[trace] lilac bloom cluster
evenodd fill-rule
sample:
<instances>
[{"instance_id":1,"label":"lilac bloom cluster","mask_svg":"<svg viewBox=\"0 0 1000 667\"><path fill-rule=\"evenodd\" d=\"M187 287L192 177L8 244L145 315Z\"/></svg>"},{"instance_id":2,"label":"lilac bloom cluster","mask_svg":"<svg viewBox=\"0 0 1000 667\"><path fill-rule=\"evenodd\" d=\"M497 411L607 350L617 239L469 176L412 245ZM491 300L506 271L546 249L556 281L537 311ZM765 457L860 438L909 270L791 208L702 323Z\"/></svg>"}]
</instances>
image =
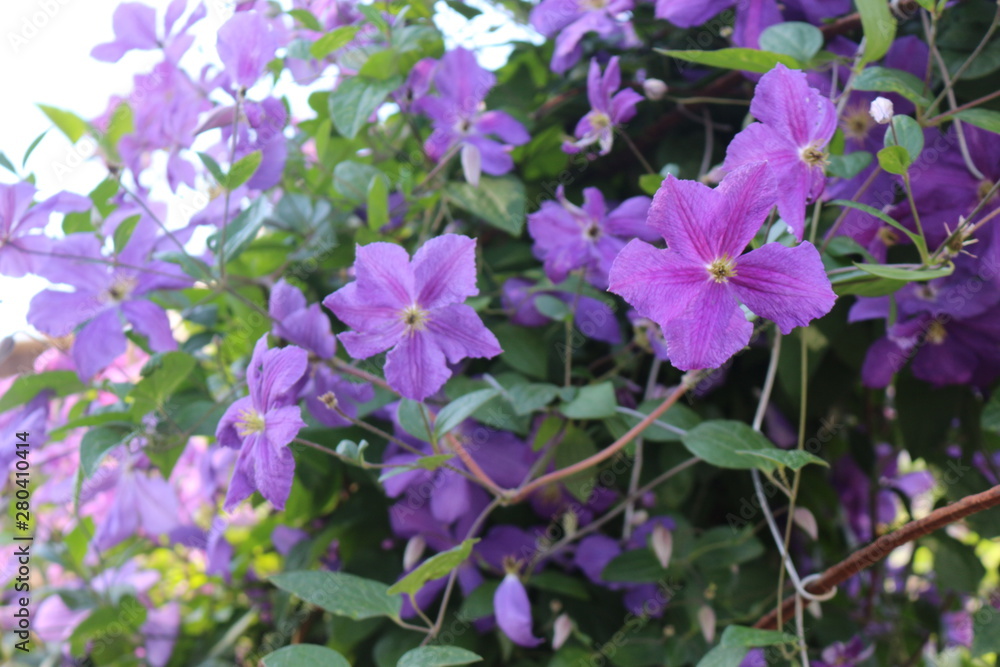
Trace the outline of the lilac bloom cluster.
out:
<instances>
[{"instance_id":1,"label":"lilac bloom cluster","mask_svg":"<svg viewBox=\"0 0 1000 667\"><path fill-rule=\"evenodd\" d=\"M478 185L481 172L496 176L506 174L514 167L510 153L511 148L528 142L530 138L524 126L505 112L496 110L486 111L484 100L496 82L496 76L479 65L473 53L463 48L457 48L448 52L435 67L431 77L438 94L421 97L414 104L414 108L430 118L433 126L433 132L425 143L425 151L433 160L442 160L450 151L459 150L462 167L467 181L473 185ZM489 137L497 136L504 144Z\"/></svg>"}]
</instances>

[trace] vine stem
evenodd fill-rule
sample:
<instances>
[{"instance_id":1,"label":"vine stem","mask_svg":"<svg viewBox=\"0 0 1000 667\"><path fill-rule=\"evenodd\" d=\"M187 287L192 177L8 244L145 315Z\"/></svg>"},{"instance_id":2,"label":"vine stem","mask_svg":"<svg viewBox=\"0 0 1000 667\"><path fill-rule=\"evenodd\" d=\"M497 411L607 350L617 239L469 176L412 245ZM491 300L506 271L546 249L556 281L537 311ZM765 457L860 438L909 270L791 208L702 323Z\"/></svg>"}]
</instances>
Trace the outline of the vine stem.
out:
<instances>
[{"instance_id":1,"label":"vine stem","mask_svg":"<svg viewBox=\"0 0 1000 667\"><path fill-rule=\"evenodd\" d=\"M695 383L695 374L689 374L657 408L617 440L606 448L595 454L565 468L541 476L515 490L509 492L508 503L513 504L519 502L536 490L547 485L587 469L611 457L619 451L648 428L683 396Z\"/></svg>"},{"instance_id":2,"label":"vine stem","mask_svg":"<svg viewBox=\"0 0 1000 667\"><path fill-rule=\"evenodd\" d=\"M879 538L828 569L804 587L809 594L821 596L832 591L840 584L889 556L895 549L973 514L1000 506L1000 484L986 491L966 497L949 505L936 509L924 518L907 523L902 528ZM786 598L779 607L770 612L755 623L754 628L774 629L779 609L786 614L794 609L798 595L793 595Z\"/></svg>"}]
</instances>

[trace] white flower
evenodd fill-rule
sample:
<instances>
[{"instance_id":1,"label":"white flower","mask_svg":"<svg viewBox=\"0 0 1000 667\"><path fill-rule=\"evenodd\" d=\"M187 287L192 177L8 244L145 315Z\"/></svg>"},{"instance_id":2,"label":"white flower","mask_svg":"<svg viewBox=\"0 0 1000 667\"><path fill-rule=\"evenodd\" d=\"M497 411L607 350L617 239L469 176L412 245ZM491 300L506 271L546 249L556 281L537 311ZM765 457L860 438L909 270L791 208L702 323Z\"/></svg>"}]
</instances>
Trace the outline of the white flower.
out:
<instances>
[{"instance_id":1,"label":"white flower","mask_svg":"<svg viewBox=\"0 0 1000 667\"><path fill-rule=\"evenodd\" d=\"M894 115L894 107L892 101L881 96L872 101L869 112L873 119L879 124L886 124L890 123Z\"/></svg>"}]
</instances>

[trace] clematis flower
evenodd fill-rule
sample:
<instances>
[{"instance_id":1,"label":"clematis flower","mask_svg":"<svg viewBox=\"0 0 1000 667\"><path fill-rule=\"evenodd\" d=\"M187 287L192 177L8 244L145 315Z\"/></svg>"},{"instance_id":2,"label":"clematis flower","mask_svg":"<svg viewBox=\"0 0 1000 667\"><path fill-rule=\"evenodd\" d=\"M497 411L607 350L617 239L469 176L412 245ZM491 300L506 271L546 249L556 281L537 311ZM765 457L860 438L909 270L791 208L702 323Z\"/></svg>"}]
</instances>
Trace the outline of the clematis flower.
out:
<instances>
[{"instance_id":1,"label":"clematis flower","mask_svg":"<svg viewBox=\"0 0 1000 667\"><path fill-rule=\"evenodd\" d=\"M113 16L115 40L95 46L90 55L96 60L113 63L117 62L128 52L134 50L152 50L163 48L168 61L176 63L190 47L194 40L194 36L187 33L191 26L207 15L207 7L200 1L183 26L175 33L171 34L174 26L186 10L187 0L173 0L164 12L162 37L158 36L156 25L156 9L138 2L121 3L116 9Z\"/></svg>"},{"instance_id":2,"label":"clematis flower","mask_svg":"<svg viewBox=\"0 0 1000 667\"><path fill-rule=\"evenodd\" d=\"M302 292L282 279L272 289L269 302L269 314L273 323L272 334L301 347L323 359L329 359L334 355L336 343L328 317L322 311L318 302L307 306L305 297Z\"/></svg>"},{"instance_id":3,"label":"clematis flower","mask_svg":"<svg viewBox=\"0 0 1000 667\"><path fill-rule=\"evenodd\" d=\"M555 39L555 47L550 65L551 69L558 74L564 73L579 61L582 55L581 42L587 33L594 32L606 40L616 39L622 47L631 48L640 44L631 22L624 18L634 7L634 0L544 0L531 11L530 22L537 31L546 37Z\"/></svg>"},{"instance_id":4,"label":"clematis flower","mask_svg":"<svg viewBox=\"0 0 1000 667\"><path fill-rule=\"evenodd\" d=\"M874 652L874 646L865 647L860 637L856 636L847 643L837 642L824 649L821 655L822 660L811 663L817 667L856 667L870 658Z\"/></svg>"},{"instance_id":5,"label":"clematis flower","mask_svg":"<svg viewBox=\"0 0 1000 667\"><path fill-rule=\"evenodd\" d=\"M774 195L767 164L757 162L730 173L715 191L697 182L666 178L654 198L647 223L665 238L669 248L663 251L638 240L631 241L617 257L611 270L609 290L623 296L639 313L662 327L672 365L683 370L719 367L749 342L753 327L740 309L739 302L761 317L773 320L785 334L829 312L836 300L816 248L807 242L793 248L772 242L744 255L740 254L757 232L772 207Z\"/></svg>"},{"instance_id":6,"label":"clematis flower","mask_svg":"<svg viewBox=\"0 0 1000 667\"><path fill-rule=\"evenodd\" d=\"M94 546L103 550L109 549L141 531L146 536L153 537L169 533L178 525L179 504L175 491L165 479L147 472L148 461L144 455L122 455L115 493L108 512L100 522L94 540Z\"/></svg>"},{"instance_id":7,"label":"clematis flower","mask_svg":"<svg viewBox=\"0 0 1000 667\"><path fill-rule=\"evenodd\" d=\"M217 49L218 54L233 85L242 88L250 88L263 75L267 65L275 56L275 52L279 45L279 39L266 17L256 11L238 11L218 29Z\"/></svg>"},{"instance_id":8,"label":"clematis flower","mask_svg":"<svg viewBox=\"0 0 1000 667\"><path fill-rule=\"evenodd\" d=\"M522 125L507 113L500 111L484 111L484 99L496 82L495 75L479 66L473 53L463 48L457 48L444 55L434 72L433 79L439 95L422 97L415 104L415 109L431 118L434 130L425 143L425 150L432 159L440 161L451 150L460 146L460 157L466 181L477 186L481 172L496 176L509 172L514 166L509 153L510 147L526 144L531 138ZM499 137L504 143L488 138L489 134Z\"/></svg>"},{"instance_id":9,"label":"clematis flower","mask_svg":"<svg viewBox=\"0 0 1000 667\"><path fill-rule=\"evenodd\" d=\"M535 256L544 262L545 273L554 284L565 281L570 271L583 268L587 281L601 289L607 289L608 273L615 258L630 238L637 237L650 242L657 240L658 234L644 223L651 203L649 197L632 197L610 211L601 192L595 188L585 188L583 206L579 207L569 202L561 185L557 191L557 201L545 201L538 211L528 215L528 230L535 242L533 249Z\"/></svg>"},{"instance_id":10,"label":"clematis flower","mask_svg":"<svg viewBox=\"0 0 1000 667\"><path fill-rule=\"evenodd\" d=\"M484 325L472 308L461 303L468 297L477 295L475 257L475 240L461 235L448 234L430 240L417 251L411 261L405 249L393 244L380 242L358 247L355 268L357 280L327 297L322 303L354 330L340 334L339 338L352 358L361 359L389 350L385 366L385 377L390 386L406 398L421 400L437 391L451 375L447 362L456 363L466 357L490 358L502 352L497 339Z\"/></svg>"},{"instance_id":11,"label":"clematis flower","mask_svg":"<svg viewBox=\"0 0 1000 667\"><path fill-rule=\"evenodd\" d=\"M621 90L621 76L618 57L611 57L603 75L595 58L591 60L588 78L588 97L592 110L579 121L575 129L576 142L565 142L562 149L568 153L576 153L586 147L597 143L600 147L600 154L605 155L611 151L615 129L632 119L636 113L635 107L644 98L638 93L628 88Z\"/></svg>"},{"instance_id":12,"label":"clematis flower","mask_svg":"<svg viewBox=\"0 0 1000 667\"><path fill-rule=\"evenodd\" d=\"M26 181L14 184L0 184L0 276L21 277L34 271L36 263L36 254L49 250L51 241L41 233L53 212L65 213L88 211L93 205L89 198L64 191L32 207L33 197L37 191L34 185Z\"/></svg>"},{"instance_id":13,"label":"clematis flower","mask_svg":"<svg viewBox=\"0 0 1000 667\"><path fill-rule=\"evenodd\" d=\"M517 645L527 647L534 647L540 645L544 640L533 635L530 603L525 588L516 574L508 572L494 594L494 611L498 625L507 637Z\"/></svg>"},{"instance_id":14,"label":"clematis flower","mask_svg":"<svg viewBox=\"0 0 1000 667\"><path fill-rule=\"evenodd\" d=\"M550 324L552 320L540 312L536 305L538 298L544 296L556 298L572 309L575 328L586 337L612 344L621 343L621 332L613 310L610 305L600 300L566 291L536 289L532 280L515 277L507 280L502 287L501 298L504 309L510 313L510 321L515 324L528 327L540 327Z\"/></svg>"},{"instance_id":15,"label":"clematis flower","mask_svg":"<svg viewBox=\"0 0 1000 667\"><path fill-rule=\"evenodd\" d=\"M760 79L750 108L751 114L760 121L750 125L738 134L729 145L723 168L728 172L753 162L766 161L778 187L775 193L779 213L799 241L803 238L806 205L822 193L825 183L826 147L836 130L837 116L833 103L807 84L805 74L779 64Z\"/></svg>"},{"instance_id":16,"label":"clematis flower","mask_svg":"<svg viewBox=\"0 0 1000 667\"><path fill-rule=\"evenodd\" d=\"M150 347L157 352L175 350L176 345L166 313L160 306L142 297L155 290L183 288L191 282L173 263L147 260L156 239L145 233L139 226L135 231L127 246L113 258L103 257L97 237L84 233L70 235L55 247L60 254L81 258L48 264L41 274L55 283L64 283L77 287L74 292L46 289L35 296L30 303L27 319L38 330L53 336L65 336L83 323L73 342L72 355L81 379L88 379L109 365L126 350L126 338L123 332L123 320L131 324L134 331L148 338Z\"/></svg>"},{"instance_id":17,"label":"clematis flower","mask_svg":"<svg viewBox=\"0 0 1000 667\"><path fill-rule=\"evenodd\" d=\"M305 373L308 364L306 351L294 346L268 350L266 333L256 343L247 374L250 395L238 400L229 407L219 422L216 433L219 445L240 449L224 506L228 513L256 490L279 510L283 509L290 492L294 476L295 460L287 446L305 425L299 407L294 404L296 386Z\"/></svg>"}]
</instances>

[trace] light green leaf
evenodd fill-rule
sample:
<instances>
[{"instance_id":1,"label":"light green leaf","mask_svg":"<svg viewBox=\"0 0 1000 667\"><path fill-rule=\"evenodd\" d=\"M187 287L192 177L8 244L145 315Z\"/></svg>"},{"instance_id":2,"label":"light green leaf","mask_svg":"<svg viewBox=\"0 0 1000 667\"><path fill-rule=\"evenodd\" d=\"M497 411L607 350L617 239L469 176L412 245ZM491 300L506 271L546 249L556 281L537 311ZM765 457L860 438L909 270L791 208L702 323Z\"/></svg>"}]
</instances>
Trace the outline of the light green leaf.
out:
<instances>
[{"instance_id":1,"label":"light green leaf","mask_svg":"<svg viewBox=\"0 0 1000 667\"><path fill-rule=\"evenodd\" d=\"M88 430L83 436L80 443L80 464L85 477L91 477L98 468L105 455L112 449L123 442L131 431L131 425L126 423L118 423L113 425L104 425Z\"/></svg>"},{"instance_id":2,"label":"light green leaf","mask_svg":"<svg viewBox=\"0 0 1000 667\"><path fill-rule=\"evenodd\" d=\"M573 313L570 305L560 299L548 294L541 294L535 297L534 304L535 308L543 315L556 322L563 322L572 317Z\"/></svg>"},{"instance_id":3,"label":"light green leaf","mask_svg":"<svg viewBox=\"0 0 1000 667\"><path fill-rule=\"evenodd\" d=\"M344 197L359 204L367 203L369 198L369 192L372 182L376 179L385 180L385 176L379 169L371 165L350 160L346 160L337 164L334 170L333 184L337 192Z\"/></svg>"},{"instance_id":4,"label":"light green leaf","mask_svg":"<svg viewBox=\"0 0 1000 667\"><path fill-rule=\"evenodd\" d=\"M217 161L206 153L202 152L196 153L204 165L219 184L224 184L226 180L225 175Z\"/></svg>"},{"instance_id":5,"label":"light green leaf","mask_svg":"<svg viewBox=\"0 0 1000 667\"><path fill-rule=\"evenodd\" d=\"M251 178L258 168L262 159L262 152L258 150L248 154L232 165L224 183L225 187L230 190L234 190L245 183Z\"/></svg>"},{"instance_id":6,"label":"light green leaf","mask_svg":"<svg viewBox=\"0 0 1000 667\"><path fill-rule=\"evenodd\" d=\"M873 159L873 155L866 151L858 151L844 155L831 155L829 158L829 164L827 168L827 173L832 176L847 179L853 178L870 165Z\"/></svg>"},{"instance_id":7,"label":"light green leaf","mask_svg":"<svg viewBox=\"0 0 1000 667\"><path fill-rule=\"evenodd\" d=\"M383 616L399 619L402 603L402 597L388 594L388 586L382 583L342 572L310 571L297 571L277 574L270 577L270 581L278 587L333 614L358 620Z\"/></svg>"},{"instance_id":8,"label":"light green leaf","mask_svg":"<svg viewBox=\"0 0 1000 667\"><path fill-rule=\"evenodd\" d=\"M425 409L422 403L408 399L402 399L397 410L397 416L400 425L404 431L417 438L427 442L431 441L431 435L427 429L423 411Z\"/></svg>"},{"instance_id":9,"label":"light green leaf","mask_svg":"<svg viewBox=\"0 0 1000 667\"><path fill-rule=\"evenodd\" d=\"M227 262L236 259L250 244L256 237L268 217L268 200L264 197L258 197L248 208L241 213L226 226L226 231L224 249L224 257ZM217 232L211 239L217 242L221 235Z\"/></svg>"},{"instance_id":10,"label":"light green leaf","mask_svg":"<svg viewBox=\"0 0 1000 667\"><path fill-rule=\"evenodd\" d=\"M464 540L460 545L449 550L436 554L422 563L404 577L388 588L388 595L403 594L415 595L427 582L446 576L461 565L470 556L473 545L478 542L478 538Z\"/></svg>"},{"instance_id":11,"label":"light green leaf","mask_svg":"<svg viewBox=\"0 0 1000 667\"><path fill-rule=\"evenodd\" d=\"M890 68L874 66L863 70L854 80L854 89L862 91L896 93L916 104L926 106L932 102L924 93L925 85L920 79L906 71Z\"/></svg>"},{"instance_id":12,"label":"light green leaf","mask_svg":"<svg viewBox=\"0 0 1000 667\"><path fill-rule=\"evenodd\" d=\"M811 463L813 463L829 467L828 463L822 459L810 453L799 450L766 449L764 450L737 450L737 453L752 456L756 456L781 466L787 467L793 470L797 470Z\"/></svg>"},{"instance_id":13,"label":"light green leaf","mask_svg":"<svg viewBox=\"0 0 1000 667\"><path fill-rule=\"evenodd\" d=\"M497 389L488 388L471 392L453 401L443 408L438 414L434 424L435 437L440 437L458 426L484 404L498 395Z\"/></svg>"},{"instance_id":14,"label":"light green leaf","mask_svg":"<svg viewBox=\"0 0 1000 667\"><path fill-rule=\"evenodd\" d=\"M86 133L88 125L82 118L71 112L47 105L39 104L38 106L45 114L67 137L74 144Z\"/></svg>"},{"instance_id":15,"label":"light green leaf","mask_svg":"<svg viewBox=\"0 0 1000 667\"><path fill-rule=\"evenodd\" d=\"M759 43L762 50L790 56L800 62L805 63L811 60L823 47L824 39L822 32L810 23L791 21L775 24L765 29L759 38Z\"/></svg>"},{"instance_id":16,"label":"light green leaf","mask_svg":"<svg viewBox=\"0 0 1000 667\"><path fill-rule=\"evenodd\" d=\"M375 111L384 101L387 95L398 88L403 82L402 76L394 76L384 80L374 79L358 76L354 76L342 82L329 96L329 108L330 116L338 132L346 138L353 139Z\"/></svg>"},{"instance_id":17,"label":"light green leaf","mask_svg":"<svg viewBox=\"0 0 1000 667\"><path fill-rule=\"evenodd\" d=\"M698 663L696 667L733 667L739 665L749 652L749 648L740 646L720 644L704 655Z\"/></svg>"},{"instance_id":18,"label":"light green leaf","mask_svg":"<svg viewBox=\"0 0 1000 667\"><path fill-rule=\"evenodd\" d=\"M922 282L951 275L954 270L954 265L949 263L945 266L933 269L921 268L916 269L891 265L869 264L854 263L856 267L866 272L879 277L908 282Z\"/></svg>"},{"instance_id":19,"label":"light green leaf","mask_svg":"<svg viewBox=\"0 0 1000 667\"><path fill-rule=\"evenodd\" d=\"M453 646L425 646L413 649L404 654L397 663L397 667L449 667L469 664L483 661L481 657L474 653L465 649Z\"/></svg>"},{"instance_id":20,"label":"light green leaf","mask_svg":"<svg viewBox=\"0 0 1000 667\"><path fill-rule=\"evenodd\" d=\"M131 412L134 419L138 420L153 411L161 408L166 401L187 378L195 366L196 360L191 355L178 351L172 351L151 357L142 371L144 377L134 386L128 396L132 402Z\"/></svg>"},{"instance_id":21,"label":"light green leaf","mask_svg":"<svg viewBox=\"0 0 1000 667\"><path fill-rule=\"evenodd\" d=\"M880 59L884 56L895 39L897 28L897 22L890 12L889 3L884 0L854 0L860 14L865 42L864 53L860 64L863 65Z\"/></svg>"},{"instance_id":22,"label":"light green leaf","mask_svg":"<svg viewBox=\"0 0 1000 667\"><path fill-rule=\"evenodd\" d=\"M777 468L777 464L773 460L756 454L780 452L767 438L743 422L731 420L712 420L700 424L682 436L681 441L690 452L716 467L735 469L759 469L769 472Z\"/></svg>"},{"instance_id":23,"label":"light green leaf","mask_svg":"<svg viewBox=\"0 0 1000 667\"><path fill-rule=\"evenodd\" d=\"M657 174L643 174L639 179L639 185L645 194L652 196L655 195L664 179L663 175Z\"/></svg>"},{"instance_id":24,"label":"light green leaf","mask_svg":"<svg viewBox=\"0 0 1000 667\"><path fill-rule=\"evenodd\" d=\"M906 149L901 146L890 146L879 150L877 155L879 164L884 170L892 174L899 175L905 175L911 163L909 155Z\"/></svg>"},{"instance_id":25,"label":"light green leaf","mask_svg":"<svg viewBox=\"0 0 1000 667\"><path fill-rule=\"evenodd\" d=\"M82 391L84 386L74 371L52 371L48 372L19 376L0 399L0 414L28 402L44 390L53 391L53 398L59 398Z\"/></svg>"},{"instance_id":26,"label":"light green leaf","mask_svg":"<svg viewBox=\"0 0 1000 667\"><path fill-rule=\"evenodd\" d=\"M366 212L369 229L377 230L389 222L388 187L387 183L384 177L378 176L374 176L368 186L367 201L367 208Z\"/></svg>"},{"instance_id":27,"label":"light green leaf","mask_svg":"<svg viewBox=\"0 0 1000 667\"><path fill-rule=\"evenodd\" d=\"M561 407L561 412L570 419L603 419L616 415L617 402L614 392L614 388L611 382L604 382L599 384L582 387L575 398Z\"/></svg>"},{"instance_id":28,"label":"light green leaf","mask_svg":"<svg viewBox=\"0 0 1000 667\"><path fill-rule=\"evenodd\" d=\"M765 630L735 625L731 625L726 628L720 640L721 644L730 646L761 647L784 644L797 644L797 637L793 634L772 630Z\"/></svg>"},{"instance_id":29,"label":"light green leaf","mask_svg":"<svg viewBox=\"0 0 1000 667\"><path fill-rule=\"evenodd\" d=\"M496 178L482 176L478 188L466 182L451 182L446 185L444 191L446 196L462 208L495 227L502 230L515 237L521 234L526 218L526 195L523 182L511 176Z\"/></svg>"},{"instance_id":30,"label":"light green leaf","mask_svg":"<svg viewBox=\"0 0 1000 667\"><path fill-rule=\"evenodd\" d=\"M116 253L121 253L128 243L142 215L137 214L127 218L121 222L115 230L113 237L114 248Z\"/></svg>"},{"instance_id":31,"label":"light green leaf","mask_svg":"<svg viewBox=\"0 0 1000 667\"><path fill-rule=\"evenodd\" d=\"M264 667L351 667L346 658L338 652L326 647L313 644L298 644L284 647L266 656L262 660Z\"/></svg>"},{"instance_id":32,"label":"light green leaf","mask_svg":"<svg viewBox=\"0 0 1000 667\"><path fill-rule=\"evenodd\" d=\"M793 69L802 69L802 64L793 57L783 54L748 48L724 48L716 50L667 50L655 49L660 53L670 57L704 66L709 66L727 69L765 73L772 70L779 62Z\"/></svg>"},{"instance_id":33,"label":"light green leaf","mask_svg":"<svg viewBox=\"0 0 1000 667\"><path fill-rule=\"evenodd\" d=\"M924 148L924 131L917 121L907 115L896 115L892 118L891 126L886 129L883 143L886 147L898 145L906 149L909 157L909 165L918 159Z\"/></svg>"},{"instance_id":34,"label":"light green leaf","mask_svg":"<svg viewBox=\"0 0 1000 667\"><path fill-rule=\"evenodd\" d=\"M22 162L22 167L25 167L29 158L34 151L47 134L49 130L45 130L33 140L24 154ZM15 173L13 166L8 163L7 165L8 169Z\"/></svg>"},{"instance_id":35,"label":"light green leaf","mask_svg":"<svg viewBox=\"0 0 1000 667\"><path fill-rule=\"evenodd\" d=\"M311 55L317 59L323 59L332 52L337 50L348 44L355 36L359 29L359 26L342 26L324 35L314 42L310 49Z\"/></svg>"},{"instance_id":36,"label":"light green leaf","mask_svg":"<svg viewBox=\"0 0 1000 667\"><path fill-rule=\"evenodd\" d=\"M323 26L313 13L305 9L293 9L286 12L295 18L304 26L310 30L318 32L323 31Z\"/></svg>"}]
</instances>

